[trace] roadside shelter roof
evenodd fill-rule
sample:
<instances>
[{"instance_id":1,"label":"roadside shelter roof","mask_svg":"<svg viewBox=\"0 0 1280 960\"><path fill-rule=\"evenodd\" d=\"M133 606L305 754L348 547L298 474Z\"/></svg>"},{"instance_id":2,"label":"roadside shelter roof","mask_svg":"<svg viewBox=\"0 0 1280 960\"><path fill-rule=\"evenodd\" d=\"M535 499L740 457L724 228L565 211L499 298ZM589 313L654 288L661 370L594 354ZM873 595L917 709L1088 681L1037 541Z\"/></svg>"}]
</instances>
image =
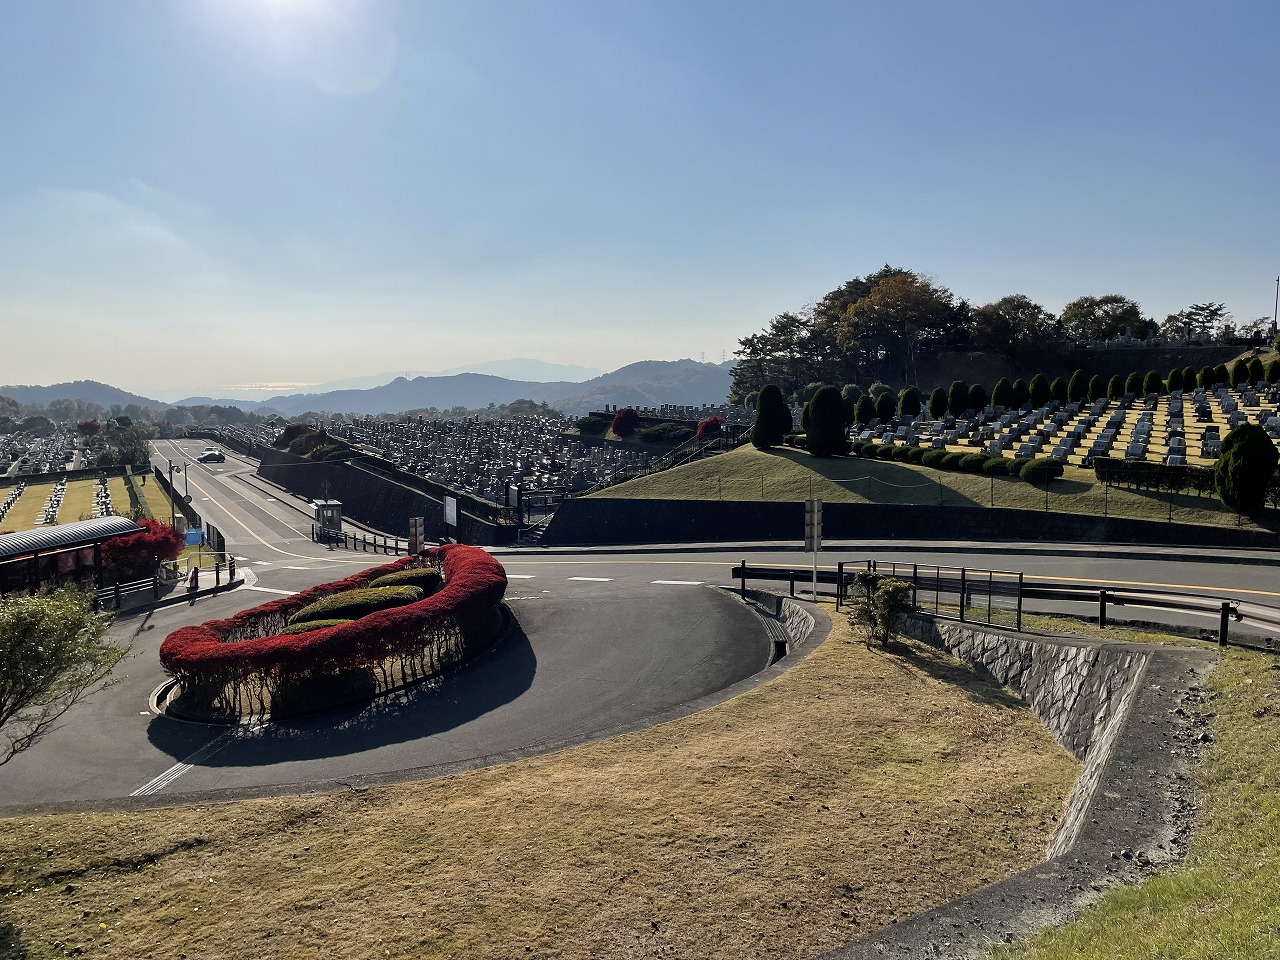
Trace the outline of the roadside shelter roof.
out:
<instances>
[{"instance_id":1,"label":"roadside shelter roof","mask_svg":"<svg viewBox=\"0 0 1280 960\"><path fill-rule=\"evenodd\" d=\"M119 536L140 532L145 529L126 517L108 516L70 523L46 526L26 531L0 535L0 560L40 553L95 544Z\"/></svg>"}]
</instances>

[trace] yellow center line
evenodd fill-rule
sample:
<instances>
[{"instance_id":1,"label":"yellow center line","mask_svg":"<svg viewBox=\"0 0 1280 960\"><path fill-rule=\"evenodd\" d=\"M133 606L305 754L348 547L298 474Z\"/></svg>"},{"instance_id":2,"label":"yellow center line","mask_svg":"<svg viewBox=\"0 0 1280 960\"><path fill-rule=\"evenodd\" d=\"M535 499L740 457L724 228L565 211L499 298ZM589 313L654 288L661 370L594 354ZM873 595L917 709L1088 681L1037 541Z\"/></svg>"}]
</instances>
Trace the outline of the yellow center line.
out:
<instances>
[{"instance_id":1,"label":"yellow center line","mask_svg":"<svg viewBox=\"0 0 1280 960\"><path fill-rule=\"evenodd\" d=\"M1059 577L1025 574L1023 579L1052 582L1063 582L1109 586L1140 587L1235 594L1248 594L1270 597L1280 597L1280 592L1234 587L1085 578ZM616 559L574 560L524 560L500 558L504 566L511 565L702 565L720 566L732 565L734 561L724 560L712 561L700 560L620 560ZM837 566L829 564L819 564L819 570L836 570ZM802 569L810 569L807 565Z\"/></svg>"},{"instance_id":2,"label":"yellow center line","mask_svg":"<svg viewBox=\"0 0 1280 960\"><path fill-rule=\"evenodd\" d=\"M201 487L198 482L191 480L188 472L187 481L201 493L208 497L211 503L225 513L229 519L241 528L255 540L268 549L284 556L315 562L350 563L360 564L364 561L300 555L281 549L269 543L263 539L247 526L226 507L217 501L210 492Z\"/></svg>"}]
</instances>

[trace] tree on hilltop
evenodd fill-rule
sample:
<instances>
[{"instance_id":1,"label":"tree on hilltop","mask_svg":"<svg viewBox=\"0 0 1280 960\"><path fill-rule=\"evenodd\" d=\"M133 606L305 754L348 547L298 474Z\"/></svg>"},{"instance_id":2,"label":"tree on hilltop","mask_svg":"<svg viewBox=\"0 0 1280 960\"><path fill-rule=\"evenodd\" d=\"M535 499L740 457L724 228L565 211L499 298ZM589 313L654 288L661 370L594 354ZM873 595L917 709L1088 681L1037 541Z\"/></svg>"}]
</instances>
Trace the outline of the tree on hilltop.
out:
<instances>
[{"instance_id":1,"label":"tree on hilltop","mask_svg":"<svg viewBox=\"0 0 1280 960\"><path fill-rule=\"evenodd\" d=\"M769 384L761 388L757 397L755 419L752 431L751 442L756 448L764 450L781 444L785 435L791 432L793 425L791 412L784 400L780 388L774 384Z\"/></svg>"},{"instance_id":2,"label":"tree on hilltop","mask_svg":"<svg viewBox=\"0 0 1280 960\"><path fill-rule=\"evenodd\" d=\"M1064 308L1060 320L1068 335L1077 340L1083 341L1112 339L1128 332L1138 335L1146 327L1140 306L1134 301L1119 294L1109 294L1099 297L1089 296L1081 297L1069 303Z\"/></svg>"}]
</instances>

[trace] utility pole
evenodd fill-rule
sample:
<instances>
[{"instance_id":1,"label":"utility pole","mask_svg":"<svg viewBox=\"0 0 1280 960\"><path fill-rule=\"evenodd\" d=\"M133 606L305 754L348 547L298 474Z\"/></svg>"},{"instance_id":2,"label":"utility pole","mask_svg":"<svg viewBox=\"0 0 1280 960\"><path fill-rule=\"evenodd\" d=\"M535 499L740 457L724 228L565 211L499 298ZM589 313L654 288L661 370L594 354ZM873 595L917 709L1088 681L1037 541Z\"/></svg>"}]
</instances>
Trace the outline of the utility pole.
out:
<instances>
[{"instance_id":1,"label":"utility pole","mask_svg":"<svg viewBox=\"0 0 1280 960\"><path fill-rule=\"evenodd\" d=\"M172 480L175 467L172 460L168 460L168 482L169 488L168 492L171 503L171 528L176 528L176 504L174 498L176 494L174 490Z\"/></svg>"},{"instance_id":2,"label":"utility pole","mask_svg":"<svg viewBox=\"0 0 1280 960\"><path fill-rule=\"evenodd\" d=\"M1273 312L1273 322L1272 333L1273 341L1277 334L1277 320L1280 319L1280 276L1276 277L1276 291L1275 306Z\"/></svg>"}]
</instances>

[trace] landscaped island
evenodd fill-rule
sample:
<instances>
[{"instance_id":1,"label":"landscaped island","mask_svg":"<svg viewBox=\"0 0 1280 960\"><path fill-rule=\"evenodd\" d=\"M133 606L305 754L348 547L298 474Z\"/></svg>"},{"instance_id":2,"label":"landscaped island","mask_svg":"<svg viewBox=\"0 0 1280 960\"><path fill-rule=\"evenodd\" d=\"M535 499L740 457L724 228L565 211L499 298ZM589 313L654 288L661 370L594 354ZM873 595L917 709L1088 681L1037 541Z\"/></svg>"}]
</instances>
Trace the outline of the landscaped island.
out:
<instances>
[{"instance_id":1,"label":"landscaped island","mask_svg":"<svg viewBox=\"0 0 1280 960\"><path fill-rule=\"evenodd\" d=\"M162 666L178 682L167 706L176 714L224 721L248 715L297 715L363 699L439 673L481 651L497 638L502 620L500 604L508 581L502 566L479 547L447 545L247 610L230 618L175 630L159 649Z\"/></svg>"}]
</instances>

